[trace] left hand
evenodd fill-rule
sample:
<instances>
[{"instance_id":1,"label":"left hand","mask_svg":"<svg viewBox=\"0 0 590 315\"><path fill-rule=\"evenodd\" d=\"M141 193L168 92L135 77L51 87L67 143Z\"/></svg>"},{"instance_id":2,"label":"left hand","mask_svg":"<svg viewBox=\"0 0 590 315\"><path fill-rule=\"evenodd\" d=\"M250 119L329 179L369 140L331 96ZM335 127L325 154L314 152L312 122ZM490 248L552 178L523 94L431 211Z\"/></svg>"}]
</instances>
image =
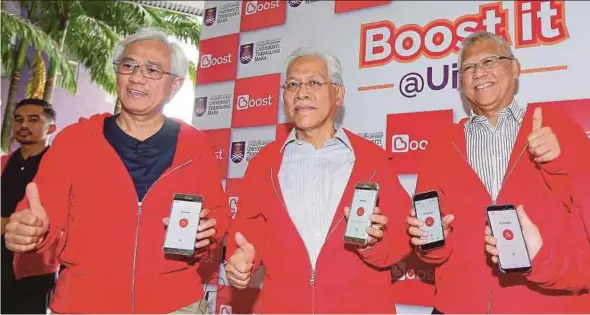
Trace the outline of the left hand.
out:
<instances>
[{"instance_id":1,"label":"left hand","mask_svg":"<svg viewBox=\"0 0 590 315\"><path fill-rule=\"evenodd\" d=\"M201 210L200 215L201 220L197 230L198 232L196 238L195 248L198 249L205 247L211 244L211 239L216 233L215 227L216 223L216 219L212 218L211 220L206 218L210 211L206 208ZM169 217L165 217L162 222L168 227L169 221Z\"/></svg>"},{"instance_id":2,"label":"left hand","mask_svg":"<svg viewBox=\"0 0 590 315\"><path fill-rule=\"evenodd\" d=\"M383 236L388 220L386 216L382 215L378 207L375 207L373 213L370 218L371 224L366 230L369 236L367 242L366 246L371 246L375 244L381 240ZM350 207L345 207L344 210L347 221L349 216L350 211Z\"/></svg>"},{"instance_id":3,"label":"left hand","mask_svg":"<svg viewBox=\"0 0 590 315\"><path fill-rule=\"evenodd\" d=\"M538 106L533 113L533 131L527 136L528 144L528 149L530 153L534 158L535 162L539 163L543 163L552 161L559 157L561 153L560 145L557 137L550 127L542 127L542 109Z\"/></svg>"}]
</instances>

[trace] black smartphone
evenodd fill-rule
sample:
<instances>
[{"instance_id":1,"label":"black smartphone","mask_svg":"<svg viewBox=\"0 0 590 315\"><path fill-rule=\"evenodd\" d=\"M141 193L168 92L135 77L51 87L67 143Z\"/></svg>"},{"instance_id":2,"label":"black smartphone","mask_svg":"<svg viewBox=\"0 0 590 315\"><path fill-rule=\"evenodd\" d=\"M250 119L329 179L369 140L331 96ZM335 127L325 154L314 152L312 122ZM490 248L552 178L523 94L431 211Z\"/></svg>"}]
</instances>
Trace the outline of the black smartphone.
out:
<instances>
[{"instance_id":1,"label":"black smartphone","mask_svg":"<svg viewBox=\"0 0 590 315\"><path fill-rule=\"evenodd\" d=\"M500 251L499 258L499 264L500 270L506 273L511 272L526 272L531 270L531 262L527 247L525 243L520 221L517 214L516 209L513 205L495 205L487 208L488 223L492 231L493 236L497 239L497 247Z\"/></svg>"},{"instance_id":2,"label":"black smartphone","mask_svg":"<svg viewBox=\"0 0 590 315\"><path fill-rule=\"evenodd\" d=\"M176 193L174 196L169 218L170 220L166 232L163 251L168 254L174 254L190 256L194 255L197 231L200 221L200 214L203 203L203 196L195 195Z\"/></svg>"},{"instance_id":3,"label":"black smartphone","mask_svg":"<svg viewBox=\"0 0 590 315\"><path fill-rule=\"evenodd\" d=\"M441 212L438 195L436 191L430 191L426 192L420 193L414 195L413 200L414 208L416 213L416 217L424 222L422 230L429 233L426 245L425 244L418 247L424 251L444 246L445 243L442 222Z\"/></svg>"}]
</instances>

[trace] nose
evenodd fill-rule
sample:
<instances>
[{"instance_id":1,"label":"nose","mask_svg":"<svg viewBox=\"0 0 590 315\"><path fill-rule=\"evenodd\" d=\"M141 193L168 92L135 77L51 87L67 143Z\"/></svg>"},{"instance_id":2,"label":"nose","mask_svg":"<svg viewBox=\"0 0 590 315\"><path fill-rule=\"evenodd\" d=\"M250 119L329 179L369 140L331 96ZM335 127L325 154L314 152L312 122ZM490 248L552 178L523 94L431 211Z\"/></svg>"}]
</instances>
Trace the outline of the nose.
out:
<instances>
[{"instance_id":1,"label":"nose","mask_svg":"<svg viewBox=\"0 0 590 315\"><path fill-rule=\"evenodd\" d=\"M307 85L303 85L303 83L298 89L295 96L297 100L308 99L310 98L310 89Z\"/></svg>"},{"instance_id":2,"label":"nose","mask_svg":"<svg viewBox=\"0 0 590 315\"><path fill-rule=\"evenodd\" d=\"M478 79L486 76L489 73L484 69L482 68L480 64L477 64L473 73L473 75L472 73L474 79Z\"/></svg>"},{"instance_id":3,"label":"nose","mask_svg":"<svg viewBox=\"0 0 590 315\"><path fill-rule=\"evenodd\" d=\"M145 82L146 79L141 72L141 68L138 66L135 70L130 76L129 74L129 81L135 83L141 83Z\"/></svg>"}]
</instances>

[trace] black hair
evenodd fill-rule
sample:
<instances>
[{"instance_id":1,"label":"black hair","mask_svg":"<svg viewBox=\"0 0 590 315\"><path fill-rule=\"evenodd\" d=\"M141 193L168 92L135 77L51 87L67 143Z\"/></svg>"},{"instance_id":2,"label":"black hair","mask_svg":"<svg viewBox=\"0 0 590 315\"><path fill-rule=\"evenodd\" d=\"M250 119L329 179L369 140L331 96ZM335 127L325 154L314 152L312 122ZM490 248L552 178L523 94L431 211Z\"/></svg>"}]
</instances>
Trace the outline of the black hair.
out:
<instances>
[{"instance_id":1,"label":"black hair","mask_svg":"<svg viewBox=\"0 0 590 315\"><path fill-rule=\"evenodd\" d=\"M28 98L22 100L17 103L15 107L15 111L20 107L26 105L34 105L42 107L44 112L48 118L52 119L54 122L56 118L56 113L51 104L43 99L38 99Z\"/></svg>"}]
</instances>

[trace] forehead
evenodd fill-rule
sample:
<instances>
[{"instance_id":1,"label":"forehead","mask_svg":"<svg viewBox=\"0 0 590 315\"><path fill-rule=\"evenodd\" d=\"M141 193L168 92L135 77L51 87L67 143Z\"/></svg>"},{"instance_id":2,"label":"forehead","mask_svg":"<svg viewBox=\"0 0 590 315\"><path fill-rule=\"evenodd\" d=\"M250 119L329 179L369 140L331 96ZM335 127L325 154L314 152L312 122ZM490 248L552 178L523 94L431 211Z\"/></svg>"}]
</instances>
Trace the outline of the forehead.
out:
<instances>
[{"instance_id":1,"label":"forehead","mask_svg":"<svg viewBox=\"0 0 590 315\"><path fill-rule=\"evenodd\" d=\"M492 40L482 40L477 42L473 45L468 47L463 53L462 60L462 64L474 62L478 61L482 58L494 55L499 55L503 52L500 46L496 41Z\"/></svg>"},{"instance_id":2,"label":"forehead","mask_svg":"<svg viewBox=\"0 0 590 315\"><path fill-rule=\"evenodd\" d=\"M121 57L122 58L130 58L140 63L152 62L153 63L158 63L164 66L170 65L171 53L170 47L161 41L153 39L148 39L146 40L139 40L129 44L125 48Z\"/></svg>"},{"instance_id":3,"label":"forehead","mask_svg":"<svg viewBox=\"0 0 590 315\"><path fill-rule=\"evenodd\" d=\"M33 115L37 115L42 116L43 112L43 108L41 106L35 105L22 105L15 110L15 115L20 115L24 116Z\"/></svg>"},{"instance_id":4,"label":"forehead","mask_svg":"<svg viewBox=\"0 0 590 315\"><path fill-rule=\"evenodd\" d=\"M296 58L290 65L287 70L287 77L292 76L315 75L319 75L324 77L328 77L328 71L327 66L322 58L317 56L305 56Z\"/></svg>"}]
</instances>

